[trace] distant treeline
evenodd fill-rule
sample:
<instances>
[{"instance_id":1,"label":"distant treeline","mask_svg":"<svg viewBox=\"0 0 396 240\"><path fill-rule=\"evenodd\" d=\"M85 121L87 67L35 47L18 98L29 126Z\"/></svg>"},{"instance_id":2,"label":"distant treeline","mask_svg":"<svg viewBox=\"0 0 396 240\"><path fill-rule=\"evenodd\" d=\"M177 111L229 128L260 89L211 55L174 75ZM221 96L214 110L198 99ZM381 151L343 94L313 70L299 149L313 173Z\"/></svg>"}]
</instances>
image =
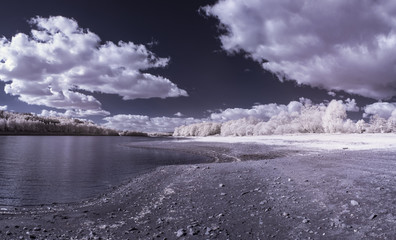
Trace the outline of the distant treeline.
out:
<instances>
[{"instance_id":1,"label":"distant treeline","mask_svg":"<svg viewBox=\"0 0 396 240\"><path fill-rule=\"evenodd\" d=\"M243 118L235 120L231 120L226 122L206 122L177 127L172 136L209 136L213 135L230 136L249 136L272 135L304 133L392 133L396 133L396 116L392 116L387 119L382 118L377 115L371 116L370 121L367 123L362 119L356 122L348 119L345 107L340 101L333 100L327 107L323 105L305 105L298 111L289 112L283 111L278 114L273 116L267 121L251 118Z\"/></svg>"},{"instance_id":2,"label":"distant treeline","mask_svg":"<svg viewBox=\"0 0 396 240\"><path fill-rule=\"evenodd\" d=\"M120 134L115 130L96 125L92 121L88 121L63 117L49 117L39 116L28 113L17 113L4 111L0 111L0 134L15 135L19 134L24 135L112 135L116 136Z\"/></svg>"}]
</instances>

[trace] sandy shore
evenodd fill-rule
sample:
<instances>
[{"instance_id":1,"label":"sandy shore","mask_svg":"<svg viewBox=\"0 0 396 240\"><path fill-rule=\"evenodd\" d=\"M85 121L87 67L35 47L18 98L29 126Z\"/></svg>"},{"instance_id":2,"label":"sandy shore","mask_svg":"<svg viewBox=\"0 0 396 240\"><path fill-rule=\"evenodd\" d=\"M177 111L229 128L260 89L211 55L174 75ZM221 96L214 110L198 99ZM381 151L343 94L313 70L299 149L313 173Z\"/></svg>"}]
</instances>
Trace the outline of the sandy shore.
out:
<instances>
[{"instance_id":1,"label":"sandy shore","mask_svg":"<svg viewBox=\"0 0 396 240\"><path fill-rule=\"evenodd\" d=\"M396 230L396 150L384 149L354 151L346 148L320 151L284 146L267 146L255 143L187 142L180 141L155 143L148 142L136 143L133 147L156 147L203 154L220 163L160 167L154 171L140 176L109 193L92 200L72 205L56 206L44 206L33 209L2 209L0 217L0 236L5 239L202 239L392 239Z\"/></svg>"}]
</instances>

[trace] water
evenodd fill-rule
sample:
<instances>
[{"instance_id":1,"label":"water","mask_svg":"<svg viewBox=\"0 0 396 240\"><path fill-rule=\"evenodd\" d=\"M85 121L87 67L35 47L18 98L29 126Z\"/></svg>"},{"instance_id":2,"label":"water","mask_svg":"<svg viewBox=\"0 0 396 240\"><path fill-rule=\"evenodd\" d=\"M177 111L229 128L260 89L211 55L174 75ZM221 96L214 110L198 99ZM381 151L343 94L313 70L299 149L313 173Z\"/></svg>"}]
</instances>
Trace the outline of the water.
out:
<instances>
[{"instance_id":1,"label":"water","mask_svg":"<svg viewBox=\"0 0 396 240\"><path fill-rule=\"evenodd\" d=\"M96 196L120 184L138 174L146 172L160 165L195 163L206 161L203 157L193 156L189 154L164 150L142 149L127 147L128 143L135 141L148 141L147 138L100 136L102 137L88 136L0 136L0 206L34 206L43 204L76 202Z\"/></svg>"}]
</instances>

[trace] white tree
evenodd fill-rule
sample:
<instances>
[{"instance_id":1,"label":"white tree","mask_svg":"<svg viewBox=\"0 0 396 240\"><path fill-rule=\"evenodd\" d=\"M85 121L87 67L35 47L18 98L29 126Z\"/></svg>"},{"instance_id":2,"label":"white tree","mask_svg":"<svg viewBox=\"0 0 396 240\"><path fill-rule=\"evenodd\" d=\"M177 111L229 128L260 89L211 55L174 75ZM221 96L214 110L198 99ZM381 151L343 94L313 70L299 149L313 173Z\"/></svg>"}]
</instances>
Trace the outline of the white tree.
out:
<instances>
[{"instance_id":1,"label":"white tree","mask_svg":"<svg viewBox=\"0 0 396 240\"><path fill-rule=\"evenodd\" d=\"M347 115L346 116L346 111L345 107L342 102L343 101L332 100L327 107L325 112L323 118L322 117L324 131L327 133L332 133L343 132L343 123Z\"/></svg>"}]
</instances>

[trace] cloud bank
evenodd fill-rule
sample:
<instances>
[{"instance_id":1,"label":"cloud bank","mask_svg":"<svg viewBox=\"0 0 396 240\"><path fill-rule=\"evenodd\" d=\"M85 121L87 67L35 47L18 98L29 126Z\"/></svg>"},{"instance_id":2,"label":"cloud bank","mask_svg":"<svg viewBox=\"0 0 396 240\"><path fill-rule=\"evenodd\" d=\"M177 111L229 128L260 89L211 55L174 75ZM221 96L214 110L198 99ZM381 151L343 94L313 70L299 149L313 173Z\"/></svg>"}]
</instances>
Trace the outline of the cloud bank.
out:
<instances>
[{"instance_id":1,"label":"cloud bank","mask_svg":"<svg viewBox=\"0 0 396 240\"><path fill-rule=\"evenodd\" d=\"M388 119L391 117L396 118L396 103L392 102L378 102L366 106L364 109L364 115L367 116L373 115L377 115L382 118L387 119Z\"/></svg>"},{"instance_id":2,"label":"cloud bank","mask_svg":"<svg viewBox=\"0 0 396 240\"><path fill-rule=\"evenodd\" d=\"M103 119L107 122L102 126L123 131L148 132L173 132L176 127L183 125L187 125L203 121L200 119L189 118L169 117L155 117L151 118L148 116L138 115L134 115L121 114L110 117L106 117Z\"/></svg>"},{"instance_id":3,"label":"cloud bank","mask_svg":"<svg viewBox=\"0 0 396 240\"><path fill-rule=\"evenodd\" d=\"M272 72L281 80L294 80L301 84L305 84L330 90L343 90L347 92L377 99L386 99L396 95L396 2L389 0L380 1L342 0L325 0L321 1L299 0L222 0L212 6L204 7L206 14L218 18L222 26L226 29L227 33L220 36L223 49L231 53L242 51L255 60L261 63L263 68Z\"/></svg>"},{"instance_id":4,"label":"cloud bank","mask_svg":"<svg viewBox=\"0 0 396 240\"><path fill-rule=\"evenodd\" d=\"M0 38L0 80L6 82L4 90L7 94L18 96L20 100L27 103L60 109L78 111L102 115L109 112L102 111L100 102L89 93L97 92L111 94L118 94L125 100L140 98L150 98L157 97L161 98L187 96L187 92L179 88L167 78L142 72L148 69L162 67L168 64L169 58L158 58L143 45L121 41L117 43L109 42L102 44L99 36L87 29L80 28L75 20L59 16L46 18L38 17L31 19L29 23L36 29L31 29L30 36L20 32L10 39Z\"/></svg>"},{"instance_id":5,"label":"cloud bank","mask_svg":"<svg viewBox=\"0 0 396 240\"><path fill-rule=\"evenodd\" d=\"M313 102L309 99L305 98L300 98L299 101L292 101L286 105L273 103L268 104L256 105L249 109L241 108L229 108L225 110L221 111L217 113L212 113L210 117L212 121L223 121L236 120L244 118L253 118L261 120L268 121L272 117L278 115L282 112L292 113L295 112L300 112L304 105L311 106ZM345 111L352 112L356 112L360 110L356 103L355 99L348 98L344 101L339 100L339 103L344 107ZM324 106L324 103L322 103L317 106Z\"/></svg>"}]
</instances>

